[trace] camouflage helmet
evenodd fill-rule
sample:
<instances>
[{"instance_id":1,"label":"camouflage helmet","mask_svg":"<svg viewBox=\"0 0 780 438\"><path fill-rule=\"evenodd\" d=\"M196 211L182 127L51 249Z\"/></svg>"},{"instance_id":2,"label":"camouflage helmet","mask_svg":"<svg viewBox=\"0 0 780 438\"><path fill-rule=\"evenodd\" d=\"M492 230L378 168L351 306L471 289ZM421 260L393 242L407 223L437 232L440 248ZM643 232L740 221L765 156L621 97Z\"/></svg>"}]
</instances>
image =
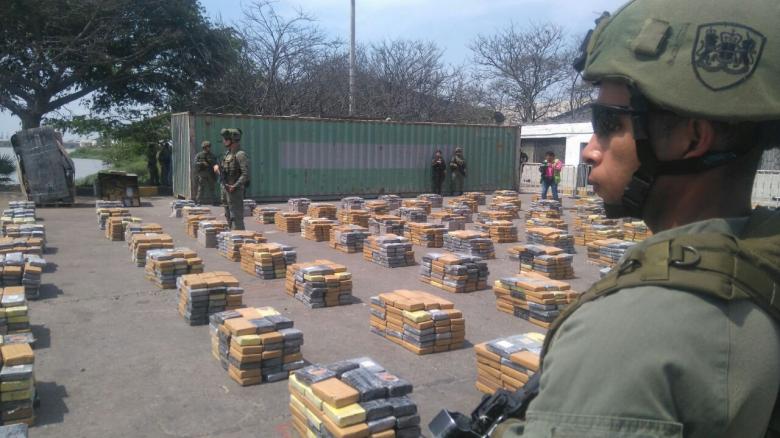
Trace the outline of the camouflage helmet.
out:
<instances>
[{"instance_id":1,"label":"camouflage helmet","mask_svg":"<svg viewBox=\"0 0 780 438\"><path fill-rule=\"evenodd\" d=\"M207 140L205 140L201 143L201 147L203 148L207 147L211 147L211 142Z\"/></svg>"},{"instance_id":2,"label":"camouflage helmet","mask_svg":"<svg viewBox=\"0 0 780 438\"><path fill-rule=\"evenodd\" d=\"M235 128L225 128L220 131L221 135L224 139L235 141L241 141L242 130Z\"/></svg>"},{"instance_id":3,"label":"camouflage helmet","mask_svg":"<svg viewBox=\"0 0 780 438\"><path fill-rule=\"evenodd\" d=\"M625 80L648 100L666 109L683 116L729 121L760 121L780 119L780 36L777 30L780 22L780 8L775 0L723 1L701 0L632 0L611 16L604 14L584 45L579 67L586 81L597 82L606 79Z\"/></svg>"}]
</instances>

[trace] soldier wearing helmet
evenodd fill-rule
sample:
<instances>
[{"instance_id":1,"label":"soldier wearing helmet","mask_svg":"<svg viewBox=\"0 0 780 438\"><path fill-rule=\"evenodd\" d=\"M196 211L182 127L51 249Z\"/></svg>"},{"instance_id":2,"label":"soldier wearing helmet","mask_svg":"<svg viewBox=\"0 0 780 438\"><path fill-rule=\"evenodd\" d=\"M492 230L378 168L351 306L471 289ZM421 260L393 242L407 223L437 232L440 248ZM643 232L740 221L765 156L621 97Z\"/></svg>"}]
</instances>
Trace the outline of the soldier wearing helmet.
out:
<instances>
[{"instance_id":1,"label":"soldier wearing helmet","mask_svg":"<svg viewBox=\"0 0 780 438\"><path fill-rule=\"evenodd\" d=\"M198 205L202 205L213 202L214 194L215 173L212 167L217 163L216 158L211 151L211 142L207 140L202 142L202 151L195 156L196 184L195 200Z\"/></svg>"},{"instance_id":2,"label":"soldier wearing helmet","mask_svg":"<svg viewBox=\"0 0 780 438\"><path fill-rule=\"evenodd\" d=\"M462 195L464 190L464 181L466 177L466 161L463 155L463 149L457 146L451 159L449 165L451 176L451 191L453 195L458 196Z\"/></svg>"},{"instance_id":3,"label":"soldier wearing helmet","mask_svg":"<svg viewBox=\"0 0 780 438\"><path fill-rule=\"evenodd\" d=\"M243 202L245 191L249 184L250 179L249 160L245 152L239 148L242 134L241 129L230 128L220 130L226 152L219 165L214 166L214 171L221 177L222 195L222 201L224 206L226 219L232 230L245 230L243 217L244 211Z\"/></svg>"},{"instance_id":4,"label":"soldier wearing helmet","mask_svg":"<svg viewBox=\"0 0 780 438\"><path fill-rule=\"evenodd\" d=\"M577 64L585 79L599 86L597 101L592 105L594 134L583 152L583 159L593 167L589 180L613 217L633 216L645 220L655 235L631 248L617 267L562 312L547 333L538 371L511 405L514 419L503 421L490 434L495 437L775 437L780 434L780 212L751 207L751 189L762 151L780 143L780 36L780 7L775 0L685 0L634 0L612 15L603 15L588 40Z\"/></svg>"}]
</instances>

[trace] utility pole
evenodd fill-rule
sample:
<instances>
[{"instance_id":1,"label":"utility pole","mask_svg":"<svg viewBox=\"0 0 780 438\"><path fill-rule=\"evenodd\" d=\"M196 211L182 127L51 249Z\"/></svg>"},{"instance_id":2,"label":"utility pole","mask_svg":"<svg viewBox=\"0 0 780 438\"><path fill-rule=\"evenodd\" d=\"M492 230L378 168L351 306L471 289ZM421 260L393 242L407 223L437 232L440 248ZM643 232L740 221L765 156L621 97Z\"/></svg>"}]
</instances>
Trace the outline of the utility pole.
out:
<instances>
[{"instance_id":1,"label":"utility pole","mask_svg":"<svg viewBox=\"0 0 780 438\"><path fill-rule=\"evenodd\" d=\"M349 116L354 116L354 92L355 70L355 0L351 0L351 25L350 46L349 63L350 61L349 72Z\"/></svg>"}]
</instances>

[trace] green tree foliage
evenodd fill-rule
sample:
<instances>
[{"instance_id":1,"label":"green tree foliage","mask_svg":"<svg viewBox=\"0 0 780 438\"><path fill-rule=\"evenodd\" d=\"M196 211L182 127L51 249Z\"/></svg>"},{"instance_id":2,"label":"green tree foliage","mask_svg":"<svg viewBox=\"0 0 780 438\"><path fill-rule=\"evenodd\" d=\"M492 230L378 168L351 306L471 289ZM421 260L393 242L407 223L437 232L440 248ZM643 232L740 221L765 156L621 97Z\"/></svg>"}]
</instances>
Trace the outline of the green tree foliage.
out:
<instances>
[{"instance_id":1,"label":"green tree foliage","mask_svg":"<svg viewBox=\"0 0 780 438\"><path fill-rule=\"evenodd\" d=\"M0 107L20 117L24 128L38 127L45 115L71 102L87 97L93 111L104 114L112 109L140 104L160 109L168 108L170 101L197 88L202 82L222 73L222 66L233 61L235 42L232 29L215 27L204 18L202 9L195 0L8 0L3 2L0 18Z\"/></svg>"},{"instance_id":2,"label":"green tree foliage","mask_svg":"<svg viewBox=\"0 0 780 438\"><path fill-rule=\"evenodd\" d=\"M11 176L16 170L16 162L15 158L10 155L6 154L2 154L0 157L0 183L5 183L11 181Z\"/></svg>"}]
</instances>

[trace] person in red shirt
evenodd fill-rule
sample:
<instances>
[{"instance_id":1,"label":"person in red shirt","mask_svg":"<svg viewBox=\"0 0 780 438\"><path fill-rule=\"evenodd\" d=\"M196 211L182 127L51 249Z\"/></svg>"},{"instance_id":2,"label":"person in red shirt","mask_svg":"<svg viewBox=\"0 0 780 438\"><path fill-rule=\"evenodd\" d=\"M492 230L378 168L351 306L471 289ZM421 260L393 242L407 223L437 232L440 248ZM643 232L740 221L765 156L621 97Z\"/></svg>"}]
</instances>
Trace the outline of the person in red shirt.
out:
<instances>
[{"instance_id":1,"label":"person in red shirt","mask_svg":"<svg viewBox=\"0 0 780 438\"><path fill-rule=\"evenodd\" d=\"M547 199L547 193L549 189L552 189L552 193L553 199L559 201L558 186L561 176L561 171L563 167L563 162L556 158L554 153L551 150L545 153L545 162L540 167L542 191L541 196L542 199Z\"/></svg>"}]
</instances>

